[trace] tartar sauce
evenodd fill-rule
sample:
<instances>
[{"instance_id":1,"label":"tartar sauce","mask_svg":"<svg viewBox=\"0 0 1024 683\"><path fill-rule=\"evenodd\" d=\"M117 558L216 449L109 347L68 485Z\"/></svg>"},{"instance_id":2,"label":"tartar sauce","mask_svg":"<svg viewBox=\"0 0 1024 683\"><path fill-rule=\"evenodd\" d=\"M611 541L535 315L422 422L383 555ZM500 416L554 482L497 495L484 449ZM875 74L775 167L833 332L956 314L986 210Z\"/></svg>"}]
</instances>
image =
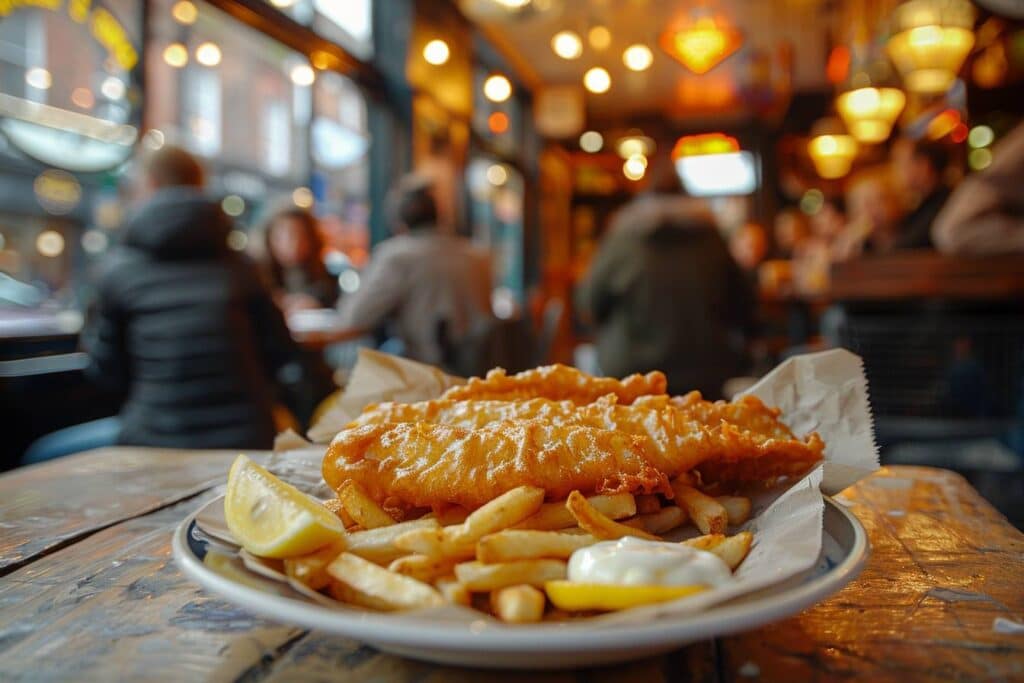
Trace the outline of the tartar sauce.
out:
<instances>
[{"instance_id":1,"label":"tartar sauce","mask_svg":"<svg viewBox=\"0 0 1024 683\"><path fill-rule=\"evenodd\" d=\"M659 585L668 586L691 585L719 586L732 581L732 573L723 560L711 553L676 543L650 541L632 537L625 537L615 541L604 541L575 551L569 559L567 577L570 581L584 583L631 585Z\"/></svg>"}]
</instances>

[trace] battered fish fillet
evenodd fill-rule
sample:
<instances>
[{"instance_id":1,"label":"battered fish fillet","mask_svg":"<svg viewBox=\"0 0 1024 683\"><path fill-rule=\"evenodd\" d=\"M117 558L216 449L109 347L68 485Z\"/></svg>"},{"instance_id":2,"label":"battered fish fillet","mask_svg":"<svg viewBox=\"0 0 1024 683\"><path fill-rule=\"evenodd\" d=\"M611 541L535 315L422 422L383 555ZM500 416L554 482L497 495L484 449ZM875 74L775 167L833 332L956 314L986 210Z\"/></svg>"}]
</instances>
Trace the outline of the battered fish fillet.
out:
<instances>
[{"instance_id":1,"label":"battered fish fillet","mask_svg":"<svg viewBox=\"0 0 1024 683\"><path fill-rule=\"evenodd\" d=\"M456 400L475 399L521 400L535 398L545 398L553 400L568 400L578 404L592 403L604 395L613 394L621 404L631 404L640 396L666 393L667 381L663 373L656 371L644 375L634 374L621 380L613 378L591 376L574 368L560 364L555 364L532 369L510 376L501 368L491 369L485 378L470 378L467 384L451 387L441 397Z\"/></svg>"},{"instance_id":2,"label":"battered fish fillet","mask_svg":"<svg viewBox=\"0 0 1024 683\"><path fill-rule=\"evenodd\" d=\"M520 484L543 487L549 500L562 500L576 488L585 494L623 492L672 494L666 477L646 460L639 440L617 432L574 425L553 425L542 420L522 420L513 422L500 422L477 429L424 423L398 423L369 424L341 431L332 441L323 462L323 477L335 491L349 478L361 483L375 500L389 506L416 508L457 504L473 510Z\"/></svg>"},{"instance_id":3,"label":"battered fish fillet","mask_svg":"<svg viewBox=\"0 0 1024 683\"><path fill-rule=\"evenodd\" d=\"M821 443L815 434L805 442L795 438L782 423L756 422L756 427L765 429L767 433L725 425L701 411L687 412L666 396L642 398L632 405L618 405L611 395L590 404L578 406L572 402L537 399L522 401L459 401L444 399L414 403L385 403L370 407L349 426L393 422L425 422L445 424L472 429L507 420L538 419L550 424L563 426L574 425L617 431L640 438L644 456L656 468L671 478L704 464L757 461L736 473L753 476L765 468L765 477L776 477L775 469L784 465L787 473L804 469L821 458ZM735 415L777 415L755 398L734 410ZM788 437L777 436L784 429Z\"/></svg>"}]
</instances>

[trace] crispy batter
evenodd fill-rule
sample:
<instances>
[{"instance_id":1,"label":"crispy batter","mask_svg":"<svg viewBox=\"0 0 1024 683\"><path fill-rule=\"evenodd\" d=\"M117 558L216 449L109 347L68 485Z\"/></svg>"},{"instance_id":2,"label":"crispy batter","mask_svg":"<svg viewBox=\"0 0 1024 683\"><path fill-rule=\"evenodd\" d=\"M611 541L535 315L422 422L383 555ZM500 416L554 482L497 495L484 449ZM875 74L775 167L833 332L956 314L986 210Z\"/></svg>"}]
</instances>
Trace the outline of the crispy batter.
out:
<instances>
[{"instance_id":1,"label":"crispy batter","mask_svg":"<svg viewBox=\"0 0 1024 683\"><path fill-rule=\"evenodd\" d=\"M663 373L656 371L644 375L634 374L621 380L613 378L591 376L575 368L559 364L555 364L532 369L510 376L501 368L491 369L485 378L472 377L465 385L450 387L441 398L458 399L484 399L517 400L536 398L545 398L555 400L569 400L578 404L590 403L608 394L616 395L619 403L630 404L640 396L666 393L667 381Z\"/></svg>"},{"instance_id":2,"label":"crispy batter","mask_svg":"<svg viewBox=\"0 0 1024 683\"><path fill-rule=\"evenodd\" d=\"M641 398L632 405L620 405L610 396L581 407L570 401L535 399L520 401L460 401L444 399L407 404L385 403L370 407L349 426L390 422L429 422L473 429L504 420L539 419L553 425L578 425L621 432L641 438L644 455L651 464L671 478L706 463L709 481L756 480L762 473L770 478L802 471L821 458L822 445L816 434L801 442L777 418L777 412L765 407L757 398L747 397L739 404L713 404L701 400L699 394L683 409L666 396ZM752 428L741 428L714 417L727 415Z\"/></svg>"},{"instance_id":3,"label":"crispy batter","mask_svg":"<svg viewBox=\"0 0 1024 683\"><path fill-rule=\"evenodd\" d=\"M652 492L672 493L665 476L646 460L640 440L621 433L575 425L554 425L540 419L499 422L477 429L422 423L370 424L341 431L332 442L323 461L323 477L335 491L349 478L358 481L376 501L390 498L410 507L435 507L454 503L473 510L520 484L543 487L549 500L561 500L576 488L585 493Z\"/></svg>"}]
</instances>

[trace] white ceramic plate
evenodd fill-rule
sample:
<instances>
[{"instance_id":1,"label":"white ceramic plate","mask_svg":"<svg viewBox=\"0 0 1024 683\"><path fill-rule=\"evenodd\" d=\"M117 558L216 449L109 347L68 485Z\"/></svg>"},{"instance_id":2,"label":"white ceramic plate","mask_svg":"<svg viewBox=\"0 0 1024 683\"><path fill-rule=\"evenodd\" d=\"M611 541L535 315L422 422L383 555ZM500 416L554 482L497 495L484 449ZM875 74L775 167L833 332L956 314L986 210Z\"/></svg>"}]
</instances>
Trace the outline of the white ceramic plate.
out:
<instances>
[{"instance_id":1,"label":"white ceramic plate","mask_svg":"<svg viewBox=\"0 0 1024 683\"><path fill-rule=\"evenodd\" d=\"M569 668L624 661L670 651L691 642L747 630L797 613L841 589L858 575L868 555L868 543L862 524L845 509L826 497L823 531L823 551L815 567L783 583L724 603L697 614L661 618L645 623L596 628L566 628L556 623L512 627L486 619L471 621L444 621L428 614L373 612L315 604L283 585L263 579L245 570L228 545L223 545L197 527L196 517L205 511L197 511L177 528L172 543L174 556L185 573L209 590L258 615L286 623L357 639L389 653L440 663L493 668ZM203 509L214 510L223 505L221 497ZM217 562L203 562L210 554Z\"/></svg>"}]
</instances>

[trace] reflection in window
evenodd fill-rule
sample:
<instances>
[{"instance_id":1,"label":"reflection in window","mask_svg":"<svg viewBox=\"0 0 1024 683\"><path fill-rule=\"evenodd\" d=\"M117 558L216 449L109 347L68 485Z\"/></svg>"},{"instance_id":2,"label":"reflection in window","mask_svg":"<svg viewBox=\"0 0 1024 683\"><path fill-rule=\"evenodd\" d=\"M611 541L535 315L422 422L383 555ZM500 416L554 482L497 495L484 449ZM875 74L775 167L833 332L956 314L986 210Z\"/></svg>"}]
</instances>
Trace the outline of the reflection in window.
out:
<instances>
[{"instance_id":1,"label":"reflection in window","mask_svg":"<svg viewBox=\"0 0 1024 683\"><path fill-rule=\"evenodd\" d=\"M299 23L310 27L315 31L326 38L341 45L358 56L365 59L373 55L372 14L373 4L372 0L264 0L269 4L286 14Z\"/></svg>"}]
</instances>

